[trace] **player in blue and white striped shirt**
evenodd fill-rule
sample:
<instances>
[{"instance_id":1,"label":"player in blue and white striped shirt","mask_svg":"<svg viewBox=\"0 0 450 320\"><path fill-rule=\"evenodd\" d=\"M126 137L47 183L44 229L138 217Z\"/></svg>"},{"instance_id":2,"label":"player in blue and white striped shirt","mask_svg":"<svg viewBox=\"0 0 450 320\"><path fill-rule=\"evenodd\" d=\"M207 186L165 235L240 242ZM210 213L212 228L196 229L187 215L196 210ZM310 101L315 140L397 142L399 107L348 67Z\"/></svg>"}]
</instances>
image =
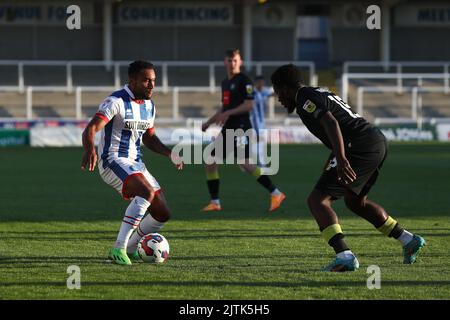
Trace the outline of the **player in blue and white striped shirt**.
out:
<instances>
[{"instance_id":1,"label":"player in blue and white striped shirt","mask_svg":"<svg viewBox=\"0 0 450 320\"><path fill-rule=\"evenodd\" d=\"M253 127L256 132L258 140L258 143L253 146L257 149L253 151L256 152L257 156L258 165L263 166L265 165L265 151L264 146L266 142L262 141L263 137L261 136L262 132L265 128L265 115L267 108L267 103L268 99L273 93L271 90L265 87L265 81L263 76L260 75L255 78L254 87L254 105L250 113L250 119Z\"/></svg>"},{"instance_id":2,"label":"player in blue and white striped shirt","mask_svg":"<svg viewBox=\"0 0 450 320\"><path fill-rule=\"evenodd\" d=\"M155 105L151 99L156 79L154 65L145 61L136 61L131 63L128 70L129 82L124 88L113 93L104 100L100 106L98 111L84 130L82 140L85 151L82 160L82 170L94 171L97 160L97 155L94 145L94 139L95 133L101 131L101 137L98 149L99 158L98 165L100 175L104 181L115 189L127 200L132 200L125 212L116 242L109 254L109 258L115 263L122 265L128 265L137 258L136 250L139 239L145 234L159 231L171 215L164 196L156 179L150 174L142 160L141 147L141 142L151 150L164 156L171 157L171 150L164 145L155 134L154 123L156 110ZM178 169L182 169L183 164L178 157L172 157ZM143 217L151 205L151 213Z\"/></svg>"}]
</instances>

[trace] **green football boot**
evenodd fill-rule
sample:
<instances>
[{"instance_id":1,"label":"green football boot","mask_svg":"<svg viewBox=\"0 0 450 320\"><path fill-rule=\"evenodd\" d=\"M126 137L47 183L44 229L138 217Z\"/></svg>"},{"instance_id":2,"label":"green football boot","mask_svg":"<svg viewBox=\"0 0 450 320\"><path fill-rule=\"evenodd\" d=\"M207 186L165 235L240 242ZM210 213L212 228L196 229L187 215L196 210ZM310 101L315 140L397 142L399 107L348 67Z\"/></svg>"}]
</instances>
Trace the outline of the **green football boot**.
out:
<instances>
[{"instance_id":1,"label":"green football boot","mask_svg":"<svg viewBox=\"0 0 450 320\"><path fill-rule=\"evenodd\" d=\"M359 263L356 257L354 257L350 259L344 259L336 258L328 265L322 269L322 271L337 272L356 271L359 267Z\"/></svg>"},{"instance_id":2,"label":"green football boot","mask_svg":"<svg viewBox=\"0 0 450 320\"><path fill-rule=\"evenodd\" d=\"M403 247L403 252L404 258L403 263L406 264L413 264L416 260L421 250L426 244L425 240L421 236L415 235L414 235L412 240L407 244Z\"/></svg>"},{"instance_id":3,"label":"green football boot","mask_svg":"<svg viewBox=\"0 0 450 320\"><path fill-rule=\"evenodd\" d=\"M127 253L128 258L129 256L130 261L135 262L140 262L142 261L139 255L137 250L132 253Z\"/></svg>"},{"instance_id":4,"label":"green football boot","mask_svg":"<svg viewBox=\"0 0 450 320\"><path fill-rule=\"evenodd\" d=\"M126 251L125 249L117 248L112 248L109 253L109 254L108 258L112 260L112 262L121 265L131 265L132 263L130 260L130 259L126 253Z\"/></svg>"}]
</instances>

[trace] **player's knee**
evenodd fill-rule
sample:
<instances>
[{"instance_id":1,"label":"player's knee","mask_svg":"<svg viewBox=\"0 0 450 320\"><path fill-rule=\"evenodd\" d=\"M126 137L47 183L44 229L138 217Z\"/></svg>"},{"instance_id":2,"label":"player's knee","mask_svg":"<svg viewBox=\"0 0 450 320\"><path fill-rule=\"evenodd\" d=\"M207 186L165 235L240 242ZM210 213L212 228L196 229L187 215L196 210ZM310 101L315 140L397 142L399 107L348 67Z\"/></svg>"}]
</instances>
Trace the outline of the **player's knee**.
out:
<instances>
[{"instance_id":1,"label":"player's knee","mask_svg":"<svg viewBox=\"0 0 450 320\"><path fill-rule=\"evenodd\" d=\"M311 192L307 199L307 203L310 209L313 210L313 209L318 207L319 206L331 206L331 203L330 198L314 190L314 191Z\"/></svg>"},{"instance_id":2,"label":"player's knee","mask_svg":"<svg viewBox=\"0 0 450 320\"><path fill-rule=\"evenodd\" d=\"M171 213L168 209L167 211L163 212L160 217L160 222L164 222L164 223L171 219Z\"/></svg>"},{"instance_id":3,"label":"player's knee","mask_svg":"<svg viewBox=\"0 0 450 320\"><path fill-rule=\"evenodd\" d=\"M363 208L365 204L365 198L356 197L350 196L348 196L344 198L344 201L348 209L349 209L354 212L357 212L361 210L361 208Z\"/></svg>"},{"instance_id":4,"label":"player's knee","mask_svg":"<svg viewBox=\"0 0 450 320\"><path fill-rule=\"evenodd\" d=\"M154 190L150 187L145 186L144 188L143 186L141 193L140 191L140 196L145 199L150 203L151 203L155 195L155 194Z\"/></svg>"},{"instance_id":5,"label":"player's knee","mask_svg":"<svg viewBox=\"0 0 450 320\"><path fill-rule=\"evenodd\" d=\"M153 212L152 215L155 219L162 223L166 223L167 221L171 219L171 213L169 209L168 208L164 208L166 209L158 210L158 212Z\"/></svg>"}]
</instances>

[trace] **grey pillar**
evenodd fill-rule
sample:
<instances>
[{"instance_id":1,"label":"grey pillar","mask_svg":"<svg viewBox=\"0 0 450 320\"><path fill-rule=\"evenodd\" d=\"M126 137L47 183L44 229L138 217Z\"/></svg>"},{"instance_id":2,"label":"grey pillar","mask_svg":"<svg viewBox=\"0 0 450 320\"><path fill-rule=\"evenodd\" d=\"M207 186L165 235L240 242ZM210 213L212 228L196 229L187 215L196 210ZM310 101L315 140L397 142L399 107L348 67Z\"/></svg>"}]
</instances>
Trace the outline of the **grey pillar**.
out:
<instances>
[{"instance_id":1,"label":"grey pillar","mask_svg":"<svg viewBox=\"0 0 450 320\"><path fill-rule=\"evenodd\" d=\"M250 71L251 67L252 59L252 15L251 4L247 1L243 3L243 25L242 29L243 35L243 57L245 65L246 71Z\"/></svg>"},{"instance_id":2,"label":"grey pillar","mask_svg":"<svg viewBox=\"0 0 450 320\"><path fill-rule=\"evenodd\" d=\"M390 56L390 35L391 25L390 12L391 8L390 4L385 1L381 2L381 21L380 44L380 60L386 63L389 63L391 59Z\"/></svg>"},{"instance_id":3,"label":"grey pillar","mask_svg":"<svg viewBox=\"0 0 450 320\"><path fill-rule=\"evenodd\" d=\"M103 2L103 61L107 63L107 68L109 71L111 67L110 63L112 60L112 3L108 0Z\"/></svg>"}]
</instances>

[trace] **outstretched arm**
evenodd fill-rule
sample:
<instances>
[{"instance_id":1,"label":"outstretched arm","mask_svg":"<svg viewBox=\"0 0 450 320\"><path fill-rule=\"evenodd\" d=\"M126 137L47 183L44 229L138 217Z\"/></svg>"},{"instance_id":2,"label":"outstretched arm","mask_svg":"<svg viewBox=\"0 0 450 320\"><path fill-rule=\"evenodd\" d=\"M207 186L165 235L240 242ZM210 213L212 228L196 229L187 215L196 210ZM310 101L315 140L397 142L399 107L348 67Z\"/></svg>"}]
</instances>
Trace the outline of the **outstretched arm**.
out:
<instances>
[{"instance_id":1,"label":"outstretched arm","mask_svg":"<svg viewBox=\"0 0 450 320\"><path fill-rule=\"evenodd\" d=\"M202 131L206 131L208 127L212 124L216 122L216 120L222 112L222 108L220 108L216 113L205 122L202 126Z\"/></svg>"},{"instance_id":2,"label":"outstretched arm","mask_svg":"<svg viewBox=\"0 0 450 320\"><path fill-rule=\"evenodd\" d=\"M161 142L159 138L155 134L153 129L148 129L143 135L143 136L142 140L145 146L154 152L160 154L164 156L170 157L171 153L171 151L166 145Z\"/></svg>"},{"instance_id":3,"label":"outstretched arm","mask_svg":"<svg viewBox=\"0 0 450 320\"><path fill-rule=\"evenodd\" d=\"M249 99L245 99L244 102L235 108L226 111L220 114L216 117L215 121L218 125L222 125L226 122L229 117L230 116L239 114L249 112L252 110L253 106L253 100Z\"/></svg>"},{"instance_id":4,"label":"outstretched arm","mask_svg":"<svg viewBox=\"0 0 450 320\"><path fill-rule=\"evenodd\" d=\"M177 169L181 170L183 167L183 163L180 158L176 155L172 155L172 153L170 149L163 143L161 141L156 135L153 128L148 130L143 134L143 136L142 140L145 146L154 152L170 158L175 164L177 168Z\"/></svg>"},{"instance_id":5,"label":"outstretched arm","mask_svg":"<svg viewBox=\"0 0 450 320\"><path fill-rule=\"evenodd\" d=\"M337 172L339 180L343 180L346 184L350 183L356 179L356 175L345 155L345 150L342 133L341 132L338 121L336 119L328 110L320 119L321 126L323 126L332 145L333 152L336 157L337 165Z\"/></svg>"},{"instance_id":6,"label":"outstretched arm","mask_svg":"<svg viewBox=\"0 0 450 320\"><path fill-rule=\"evenodd\" d=\"M82 158L81 169L84 170L93 171L95 167L97 160L97 155L95 150L94 139L96 133L103 129L107 122L98 116L96 114L91 120L83 132L82 137L82 142L84 149L84 153Z\"/></svg>"}]
</instances>

